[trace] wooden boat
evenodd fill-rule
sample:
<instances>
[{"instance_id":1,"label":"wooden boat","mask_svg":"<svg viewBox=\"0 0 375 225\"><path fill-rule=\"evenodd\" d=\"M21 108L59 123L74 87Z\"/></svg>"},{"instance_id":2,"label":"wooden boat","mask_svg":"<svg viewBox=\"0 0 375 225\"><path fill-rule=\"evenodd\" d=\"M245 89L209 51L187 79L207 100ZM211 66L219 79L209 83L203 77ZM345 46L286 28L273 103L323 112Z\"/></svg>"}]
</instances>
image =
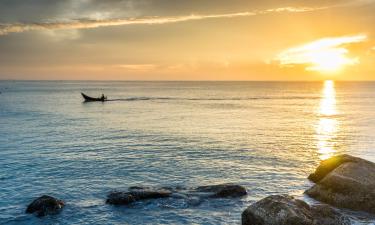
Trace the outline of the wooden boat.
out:
<instances>
[{"instance_id":1,"label":"wooden boat","mask_svg":"<svg viewBox=\"0 0 375 225\"><path fill-rule=\"evenodd\" d=\"M86 102L95 101L99 101L103 102L107 100L107 96L106 98L103 94L103 96L98 98L92 97L89 96L83 93L81 93L82 96Z\"/></svg>"}]
</instances>

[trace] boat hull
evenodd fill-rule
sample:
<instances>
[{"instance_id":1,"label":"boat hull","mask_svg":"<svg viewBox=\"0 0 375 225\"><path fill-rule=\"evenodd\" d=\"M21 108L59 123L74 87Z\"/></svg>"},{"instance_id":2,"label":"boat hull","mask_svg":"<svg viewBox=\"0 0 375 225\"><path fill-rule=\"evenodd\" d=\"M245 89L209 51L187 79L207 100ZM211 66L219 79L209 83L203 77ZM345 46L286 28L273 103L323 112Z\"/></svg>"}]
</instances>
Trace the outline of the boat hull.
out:
<instances>
[{"instance_id":1,"label":"boat hull","mask_svg":"<svg viewBox=\"0 0 375 225\"><path fill-rule=\"evenodd\" d=\"M104 98L97 98L91 97L83 93L81 93L81 94L85 101L86 102L98 101L103 102L107 100Z\"/></svg>"}]
</instances>

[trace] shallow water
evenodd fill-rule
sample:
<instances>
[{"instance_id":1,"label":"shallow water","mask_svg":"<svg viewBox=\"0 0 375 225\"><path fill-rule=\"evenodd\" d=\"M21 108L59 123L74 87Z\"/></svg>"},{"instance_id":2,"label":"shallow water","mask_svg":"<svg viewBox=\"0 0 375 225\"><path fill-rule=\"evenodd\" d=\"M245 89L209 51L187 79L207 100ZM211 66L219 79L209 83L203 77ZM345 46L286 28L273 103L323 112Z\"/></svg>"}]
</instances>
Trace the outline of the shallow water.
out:
<instances>
[{"instance_id":1,"label":"shallow water","mask_svg":"<svg viewBox=\"0 0 375 225\"><path fill-rule=\"evenodd\" d=\"M375 162L375 131L375 83L369 82L155 82L42 82L0 81L0 220L0 224L240 224L240 213L251 203L270 194L287 193L312 201L301 194L312 184L306 178L321 160L338 153L347 153L370 160ZM249 191L248 197L238 199L204 200L200 205L193 205L182 199L175 200L169 199L142 202L126 207L115 207L104 204L106 196L113 189L123 189L135 185L168 186L193 186L230 182L243 184ZM43 194L49 194L65 200L67 205L60 215L40 219L24 214L25 207L30 201ZM104 93L117 101L82 103L81 91L94 96ZM372 224L368 215L349 214L357 224Z\"/></svg>"}]
</instances>

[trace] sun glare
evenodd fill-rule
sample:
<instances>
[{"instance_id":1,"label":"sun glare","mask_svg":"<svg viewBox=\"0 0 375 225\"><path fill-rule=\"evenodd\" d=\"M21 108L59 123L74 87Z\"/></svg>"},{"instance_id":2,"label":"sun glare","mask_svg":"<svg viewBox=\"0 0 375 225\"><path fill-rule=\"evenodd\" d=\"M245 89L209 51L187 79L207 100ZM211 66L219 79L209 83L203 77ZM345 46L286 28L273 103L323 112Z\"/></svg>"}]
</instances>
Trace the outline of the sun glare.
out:
<instances>
[{"instance_id":1,"label":"sun glare","mask_svg":"<svg viewBox=\"0 0 375 225\"><path fill-rule=\"evenodd\" d=\"M358 43L366 40L367 36L365 35L355 35L357 36L352 36L333 38L326 38L322 39L300 46L288 49L280 53L276 58L277 61L279 61L281 66L305 65L305 69L309 71L316 71L322 73L335 73L339 72L347 66L352 65L359 63L359 59L355 56L354 58L349 56L348 44Z\"/></svg>"},{"instance_id":2,"label":"sun glare","mask_svg":"<svg viewBox=\"0 0 375 225\"><path fill-rule=\"evenodd\" d=\"M317 71L323 73L334 73L338 72L348 65L353 65L359 62L357 58L353 59L346 57L347 50L345 49L319 49L316 51L312 51L308 56L311 65L305 69L308 69L306 70Z\"/></svg>"}]
</instances>

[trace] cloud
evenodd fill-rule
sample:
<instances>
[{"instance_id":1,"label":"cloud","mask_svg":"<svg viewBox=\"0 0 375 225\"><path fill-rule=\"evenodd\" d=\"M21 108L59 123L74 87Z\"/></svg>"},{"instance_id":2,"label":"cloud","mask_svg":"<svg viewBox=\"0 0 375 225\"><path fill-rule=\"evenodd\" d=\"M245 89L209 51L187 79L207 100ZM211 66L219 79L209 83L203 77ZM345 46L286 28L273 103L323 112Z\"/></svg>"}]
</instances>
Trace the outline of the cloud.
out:
<instances>
[{"instance_id":1,"label":"cloud","mask_svg":"<svg viewBox=\"0 0 375 225\"><path fill-rule=\"evenodd\" d=\"M288 13L297 13L314 11L324 9L327 7L314 8L304 7L283 7L281 8L269 9L261 11L241 12L235 13L219 14L193 15L169 17L160 17L138 18L112 19L80 19L69 21L46 22L34 23L0 23L0 35L6 35L10 33L18 33L27 31L46 30L73 29L85 29L112 26L134 25L145 24L151 25L154 24L164 24L181 22L198 20L209 19L244 17L260 15L260 14L279 13L285 12Z\"/></svg>"},{"instance_id":2,"label":"cloud","mask_svg":"<svg viewBox=\"0 0 375 225\"><path fill-rule=\"evenodd\" d=\"M115 67L127 70L142 71L150 71L156 69L158 66L154 64L119 64L121 65L116 65Z\"/></svg>"},{"instance_id":3,"label":"cloud","mask_svg":"<svg viewBox=\"0 0 375 225\"><path fill-rule=\"evenodd\" d=\"M347 49L347 45L363 42L367 39L367 35L359 34L358 35L338 37L320 39L300 46L290 48L283 51L276 56L275 59L281 66L292 67L296 65L306 65L306 70L324 72L333 72L338 70L347 65L353 65L359 62L359 58L352 58L348 57L349 50Z\"/></svg>"},{"instance_id":4,"label":"cloud","mask_svg":"<svg viewBox=\"0 0 375 225\"><path fill-rule=\"evenodd\" d=\"M50 38L49 40L55 41L68 40L75 40L80 38L80 34L78 30L74 29L70 29L68 30L62 30L58 31L54 30L44 30L43 32L44 34L49 36Z\"/></svg>"},{"instance_id":5,"label":"cloud","mask_svg":"<svg viewBox=\"0 0 375 225\"><path fill-rule=\"evenodd\" d=\"M297 12L306 12L320 10L330 8L328 7L319 7L315 8L307 7L282 7L278 8L270 9L262 11L258 11L259 14L263 13L278 12L292 12L290 13Z\"/></svg>"}]
</instances>

